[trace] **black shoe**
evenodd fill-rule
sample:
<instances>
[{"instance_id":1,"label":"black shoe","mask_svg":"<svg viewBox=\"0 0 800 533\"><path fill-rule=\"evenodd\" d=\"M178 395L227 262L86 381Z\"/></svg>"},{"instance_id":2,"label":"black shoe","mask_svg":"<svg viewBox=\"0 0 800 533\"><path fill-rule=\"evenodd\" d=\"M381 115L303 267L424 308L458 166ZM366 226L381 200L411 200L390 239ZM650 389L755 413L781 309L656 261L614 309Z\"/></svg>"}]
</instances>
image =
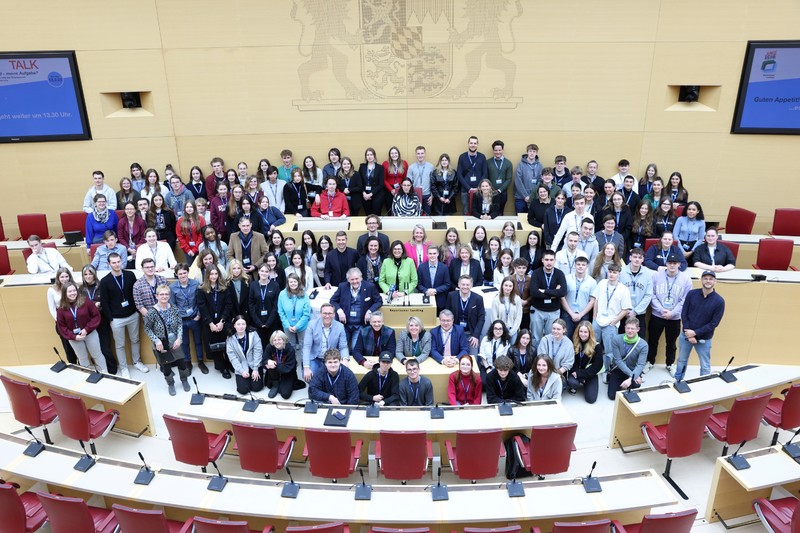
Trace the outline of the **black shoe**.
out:
<instances>
[{"instance_id":1,"label":"black shoe","mask_svg":"<svg viewBox=\"0 0 800 533\"><path fill-rule=\"evenodd\" d=\"M192 363L187 363L187 369L188 375L191 375L193 370L193 366Z\"/></svg>"},{"instance_id":2,"label":"black shoe","mask_svg":"<svg viewBox=\"0 0 800 533\"><path fill-rule=\"evenodd\" d=\"M209 369L208 368L203 361L199 361L198 364L198 366L200 370L203 374L207 374L209 373Z\"/></svg>"},{"instance_id":3,"label":"black shoe","mask_svg":"<svg viewBox=\"0 0 800 533\"><path fill-rule=\"evenodd\" d=\"M569 388L568 391L570 395L575 395L577 394L577 390L574 388Z\"/></svg>"},{"instance_id":4,"label":"black shoe","mask_svg":"<svg viewBox=\"0 0 800 533\"><path fill-rule=\"evenodd\" d=\"M231 379L231 375L229 371L229 370L226 369L222 371L222 377L225 379Z\"/></svg>"},{"instance_id":5,"label":"black shoe","mask_svg":"<svg viewBox=\"0 0 800 533\"><path fill-rule=\"evenodd\" d=\"M268 396L270 399L276 397L278 393L278 388L276 387L274 387L269 390Z\"/></svg>"}]
</instances>

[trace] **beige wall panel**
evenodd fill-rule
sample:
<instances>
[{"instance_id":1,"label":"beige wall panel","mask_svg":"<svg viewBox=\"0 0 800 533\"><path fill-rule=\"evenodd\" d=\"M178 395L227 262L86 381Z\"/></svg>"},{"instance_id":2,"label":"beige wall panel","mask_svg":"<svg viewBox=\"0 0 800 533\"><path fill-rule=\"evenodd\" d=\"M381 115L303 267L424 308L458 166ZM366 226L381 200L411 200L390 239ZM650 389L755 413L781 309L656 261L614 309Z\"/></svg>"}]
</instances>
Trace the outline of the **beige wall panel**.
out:
<instances>
[{"instance_id":1,"label":"beige wall panel","mask_svg":"<svg viewBox=\"0 0 800 533\"><path fill-rule=\"evenodd\" d=\"M161 49L107 52L79 52L78 58L87 110L94 139L119 138L161 137L173 135L172 117ZM149 92L150 96L143 96L143 108L132 110L122 109L121 100L114 96L103 97L101 93L119 93L128 91ZM109 106L117 105L117 109L109 110Z\"/></svg>"},{"instance_id":2,"label":"beige wall panel","mask_svg":"<svg viewBox=\"0 0 800 533\"><path fill-rule=\"evenodd\" d=\"M700 2L692 0L665 0L660 3L658 33L657 38L661 41L685 41L689 35L692 41L740 41L769 39L773 40L797 38L797 23L800 18L800 4L794 0L754 1L707 0ZM730 67L737 69L741 74L743 55Z\"/></svg>"},{"instance_id":3,"label":"beige wall panel","mask_svg":"<svg viewBox=\"0 0 800 533\"><path fill-rule=\"evenodd\" d=\"M158 17L155 0L74 0L67 2L55 0L3 0L2 9L6 23L0 36L0 50L119 50L161 47L161 41Z\"/></svg>"}]
</instances>

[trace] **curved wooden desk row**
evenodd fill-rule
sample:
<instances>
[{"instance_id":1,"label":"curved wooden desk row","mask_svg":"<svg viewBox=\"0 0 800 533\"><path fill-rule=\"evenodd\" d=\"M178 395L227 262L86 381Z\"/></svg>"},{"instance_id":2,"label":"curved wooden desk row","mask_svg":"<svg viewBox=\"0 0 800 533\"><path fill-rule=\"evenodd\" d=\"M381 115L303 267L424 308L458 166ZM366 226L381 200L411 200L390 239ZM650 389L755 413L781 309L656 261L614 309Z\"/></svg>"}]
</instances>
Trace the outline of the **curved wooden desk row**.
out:
<instances>
[{"instance_id":1,"label":"curved wooden desk row","mask_svg":"<svg viewBox=\"0 0 800 533\"><path fill-rule=\"evenodd\" d=\"M313 483L301 483L297 499L281 498L284 481L229 477L229 482L221 493L207 490L210 475L178 470L158 469L152 482L145 486L132 483L140 468L139 464L98 457L97 464L84 474L72 469L81 454L51 445L34 459L22 454L28 443L24 439L0 434L0 469L7 480L30 486L25 480L46 483L49 490L86 498L95 495L103 496L107 507L116 502L139 508L163 506L169 518L180 520L196 515L246 520L256 529L272 522L280 532L291 523L312 523L340 521L354 525L379 525L403 527L413 524L431 526L435 531L449 532L454 524L506 525L520 523L527 528L534 524L549 531L554 520L588 520L604 517L616 518L626 523L637 522L654 507L677 504L675 496L652 469L598 477L604 491L588 495L576 479L524 482L525 497L509 498L504 483L449 486L449 501L432 502L429 486L373 486L372 501L354 501L354 486Z\"/></svg>"},{"instance_id":2,"label":"curved wooden desk row","mask_svg":"<svg viewBox=\"0 0 800 533\"><path fill-rule=\"evenodd\" d=\"M613 448L621 445L627 447L645 443L640 427L643 421L648 421L656 425L667 423L672 412L679 409L686 409L711 404L730 408L735 398L752 395L769 390L775 396L779 396L781 391L792 383L800 379L800 365L765 365L748 365L732 369L737 381L727 383L714 374L705 377L687 380L692 391L684 394L677 392L671 384L666 384L639 388L637 392L642 401L635 403L629 403L620 391L615 398L613 421L610 436L609 446Z\"/></svg>"}]
</instances>

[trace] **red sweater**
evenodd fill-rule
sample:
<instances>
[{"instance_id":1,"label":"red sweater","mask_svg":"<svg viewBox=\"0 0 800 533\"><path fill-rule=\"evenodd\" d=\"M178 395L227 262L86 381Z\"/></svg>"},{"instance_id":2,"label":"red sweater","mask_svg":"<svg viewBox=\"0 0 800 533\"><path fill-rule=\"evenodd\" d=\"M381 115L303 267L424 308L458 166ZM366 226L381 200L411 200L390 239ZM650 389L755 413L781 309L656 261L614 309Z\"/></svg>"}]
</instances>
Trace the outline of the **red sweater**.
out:
<instances>
[{"instance_id":1,"label":"red sweater","mask_svg":"<svg viewBox=\"0 0 800 533\"><path fill-rule=\"evenodd\" d=\"M101 319L99 312L93 302L87 298L83 306L77 308L77 321L79 329L85 329L89 334L99 326ZM75 324L75 320L70 309L65 309L59 306L57 310L57 326L61 336L69 340L76 340L76 335L73 331Z\"/></svg>"},{"instance_id":2,"label":"red sweater","mask_svg":"<svg viewBox=\"0 0 800 533\"><path fill-rule=\"evenodd\" d=\"M480 405L482 398L482 383L479 375L474 373L475 382L474 386L469 380L461 380L457 385L456 379L460 374L460 370L456 370L450 374L448 386L448 400L451 405ZM468 385L468 390L465 390L464 384Z\"/></svg>"},{"instance_id":3,"label":"red sweater","mask_svg":"<svg viewBox=\"0 0 800 533\"><path fill-rule=\"evenodd\" d=\"M339 191L336 192L331 203L328 193L325 191L318 195L320 199L320 203L314 202L311 208L311 217L319 217L323 215L327 215L332 211L334 217L339 217L343 215L349 216L350 214L349 206L345 195Z\"/></svg>"},{"instance_id":4,"label":"red sweater","mask_svg":"<svg viewBox=\"0 0 800 533\"><path fill-rule=\"evenodd\" d=\"M384 169L384 181L385 187L390 194L397 189L399 189L399 185L406 176L408 168L408 164L404 159L398 173L396 174L389 170L393 168L389 161L384 161L382 165Z\"/></svg>"}]
</instances>

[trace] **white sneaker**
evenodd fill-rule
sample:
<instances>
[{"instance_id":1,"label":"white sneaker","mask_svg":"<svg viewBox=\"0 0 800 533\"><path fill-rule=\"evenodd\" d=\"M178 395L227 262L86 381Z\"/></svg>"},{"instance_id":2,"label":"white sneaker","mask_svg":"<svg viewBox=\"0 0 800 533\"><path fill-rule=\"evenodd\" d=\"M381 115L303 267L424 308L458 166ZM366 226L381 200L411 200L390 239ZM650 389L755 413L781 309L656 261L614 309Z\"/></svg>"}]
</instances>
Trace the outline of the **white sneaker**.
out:
<instances>
[{"instance_id":1,"label":"white sneaker","mask_svg":"<svg viewBox=\"0 0 800 533\"><path fill-rule=\"evenodd\" d=\"M673 377L675 376L675 368L671 365L667 365L666 368L667 372Z\"/></svg>"},{"instance_id":2,"label":"white sneaker","mask_svg":"<svg viewBox=\"0 0 800 533\"><path fill-rule=\"evenodd\" d=\"M142 372L143 373L147 373L149 372L149 368L144 364L140 361L138 361L134 363L135 368Z\"/></svg>"},{"instance_id":3,"label":"white sneaker","mask_svg":"<svg viewBox=\"0 0 800 533\"><path fill-rule=\"evenodd\" d=\"M120 365L116 374L125 379L130 379L130 376L129 371L127 365Z\"/></svg>"},{"instance_id":4,"label":"white sneaker","mask_svg":"<svg viewBox=\"0 0 800 533\"><path fill-rule=\"evenodd\" d=\"M642 372L644 374L648 373L654 366L652 363L648 362L647 362Z\"/></svg>"}]
</instances>

